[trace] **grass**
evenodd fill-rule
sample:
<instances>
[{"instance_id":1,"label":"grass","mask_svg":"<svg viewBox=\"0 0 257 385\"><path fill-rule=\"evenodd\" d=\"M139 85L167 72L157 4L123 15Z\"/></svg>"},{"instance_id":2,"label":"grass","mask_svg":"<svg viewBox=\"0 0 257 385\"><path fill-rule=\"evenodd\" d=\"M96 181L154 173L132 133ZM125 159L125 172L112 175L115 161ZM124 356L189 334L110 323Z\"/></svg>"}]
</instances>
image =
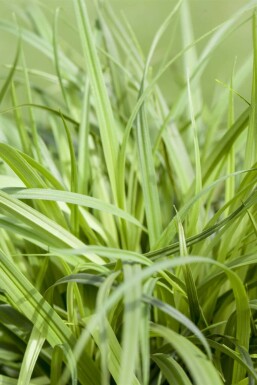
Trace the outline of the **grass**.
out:
<instances>
[{"instance_id":1,"label":"grass","mask_svg":"<svg viewBox=\"0 0 257 385\"><path fill-rule=\"evenodd\" d=\"M257 291L256 280L257 268L256 113L257 25L255 1L249 2L228 20L195 40L190 15L189 0L178 1L156 33L146 58L127 20L118 18L107 2L95 2L97 21L92 24L84 0L73 0L76 26L70 25L59 8L53 13L42 4L34 2L12 22L0 20L0 29L17 37L17 49L12 63L6 66L0 92L0 121L1 125L0 158L0 384L7 385L108 385L112 384L125 385L252 385L257 383ZM253 46L252 54L239 69L236 60L226 83L218 79L219 92L210 99L203 97L201 78L214 52L227 37L246 23L252 25ZM174 64L181 65L185 75L170 105L158 82ZM180 19L183 27L182 47L168 47L162 60L154 65L160 41ZM28 66L28 47L37 48L38 54L51 61L54 73ZM247 76L252 76L251 101L240 94L240 87ZM63 39L59 26L63 22L74 38L74 46Z\"/></svg>"}]
</instances>

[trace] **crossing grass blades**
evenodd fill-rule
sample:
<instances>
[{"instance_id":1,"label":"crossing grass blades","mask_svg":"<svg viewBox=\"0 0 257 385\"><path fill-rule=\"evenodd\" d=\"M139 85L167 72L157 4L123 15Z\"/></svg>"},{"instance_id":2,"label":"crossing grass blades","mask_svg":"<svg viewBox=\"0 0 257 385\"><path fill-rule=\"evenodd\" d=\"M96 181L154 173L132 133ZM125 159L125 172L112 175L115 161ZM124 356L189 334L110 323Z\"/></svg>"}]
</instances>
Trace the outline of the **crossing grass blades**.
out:
<instances>
[{"instance_id":1,"label":"crossing grass blades","mask_svg":"<svg viewBox=\"0 0 257 385\"><path fill-rule=\"evenodd\" d=\"M58 8L54 13L42 3L33 2L23 11L18 6L14 22L0 20L0 33L9 33L17 38L17 51L12 62L2 70L0 126L1 130L0 155L0 383L6 385L110 385L188 385L257 384L257 349L257 214L257 151L256 126L257 108L257 21L254 1L248 3L228 20L197 39L193 38L188 0L178 1L156 32L149 53L145 56L127 21L114 12L107 2L95 2L97 18L95 24L90 20L85 0L73 0L75 24L69 24L68 14ZM231 79L225 87L215 84L220 90L210 98L203 98L201 78L213 53L226 37L246 23L253 25L253 52L241 67L231 68ZM168 101L159 85L159 81L177 63L183 63L187 69L184 80L172 96L173 102ZM165 33L178 31L181 22L186 44L180 47L169 46L162 58L158 61L158 46ZM30 65L29 50L52 65L53 71ZM252 73L252 99L248 102L240 94L240 87ZM63 24L72 39L63 38ZM242 107L243 113L237 112L238 98ZM174 70L168 76L177 76Z\"/></svg>"}]
</instances>

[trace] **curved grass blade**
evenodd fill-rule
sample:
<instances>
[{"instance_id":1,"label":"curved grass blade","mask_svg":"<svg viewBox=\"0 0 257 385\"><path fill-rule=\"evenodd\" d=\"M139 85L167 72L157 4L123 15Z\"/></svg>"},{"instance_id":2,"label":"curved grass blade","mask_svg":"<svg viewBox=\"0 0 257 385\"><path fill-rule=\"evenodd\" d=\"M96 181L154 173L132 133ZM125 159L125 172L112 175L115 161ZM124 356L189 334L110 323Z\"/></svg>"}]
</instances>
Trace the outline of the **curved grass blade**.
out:
<instances>
[{"instance_id":1,"label":"curved grass blade","mask_svg":"<svg viewBox=\"0 0 257 385\"><path fill-rule=\"evenodd\" d=\"M20 111L20 109L15 109L14 111L14 115L19 134L20 139L23 151L29 154L31 154L31 150L29 136L23 121ZM18 105L16 87L14 82L12 80L11 89L11 95L13 107L15 107Z\"/></svg>"},{"instance_id":2,"label":"curved grass blade","mask_svg":"<svg viewBox=\"0 0 257 385\"><path fill-rule=\"evenodd\" d=\"M137 263L148 266L153 263L148 259L142 255L138 253L132 252L126 250L110 248L111 247L91 246L92 245L79 249L70 249L72 250L64 249L57 249L53 247L48 250L52 250L53 254L62 255L80 255L85 253L89 253L96 254L103 257L107 258L111 261L122 261L126 262ZM51 253L48 254L51 255Z\"/></svg>"},{"instance_id":3,"label":"curved grass blade","mask_svg":"<svg viewBox=\"0 0 257 385\"><path fill-rule=\"evenodd\" d=\"M18 109L26 107L29 108L31 107L43 110L47 112L51 112L54 115L60 117L60 110L55 109L48 106L34 103L23 103L18 105L4 110L0 112L0 114L4 114L12 111ZM79 122L74 119L70 116L66 114L63 114L63 117L68 121L76 126L79 126Z\"/></svg>"},{"instance_id":4,"label":"curved grass blade","mask_svg":"<svg viewBox=\"0 0 257 385\"><path fill-rule=\"evenodd\" d=\"M184 315L175 308L153 297L144 295L143 297L143 301L159 309L182 324L183 325L189 330L197 337L204 347L209 358L211 358L211 352L209 347L202 335L202 334L194 323Z\"/></svg>"},{"instance_id":5,"label":"curved grass blade","mask_svg":"<svg viewBox=\"0 0 257 385\"><path fill-rule=\"evenodd\" d=\"M30 164L24 158L20 152L8 145L4 143L0 143L0 156L11 168L15 173L27 187L47 187L46 183ZM55 202L50 202L46 204L43 202L38 202L38 208L46 215L57 222L65 228L67 228L67 225L63 215L60 209Z\"/></svg>"},{"instance_id":6,"label":"curved grass blade","mask_svg":"<svg viewBox=\"0 0 257 385\"><path fill-rule=\"evenodd\" d=\"M196 324L201 320L202 314L200 305L196 286L194 281L192 272L190 266L186 265L187 266L182 266L182 269L184 277L186 288L188 300L188 304L192 321ZM180 219L177 213L178 221L178 234L179 238L180 256L186 256L188 255L185 236L183 227Z\"/></svg>"},{"instance_id":7,"label":"curved grass blade","mask_svg":"<svg viewBox=\"0 0 257 385\"><path fill-rule=\"evenodd\" d=\"M225 133L220 141L218 147L217 144L210 154L207 161L204 166L203 171L203 184L207 181L212 172L215 168L217 164L219 164L221 158L227 155L236 140L243 131L247 128L249 120L250 108L249 106L240 116L231 127L230 130Z\"/></svg>"},{"instance_id":8,"label":"curved grass blade","mask_svg":"<svg viewBox=\"0 0 257 385\"><path fill-rule=\"evenodd\" d=\"M207 339L208 343L210 347L221 353L225 354L233 359L233 361L238 362L238 364L242 366L245 370L246 369L250 376L254 377L255 382L257 382L257 374L254 368L247 362L242 354L240 354L240 349L238 353L234 351L229 347L212 339L208 338ZM192 341L195 342L194 338Z\"/></svg>"},{"instance_id":9,"label":"curved grass blade","mask_svg":"<svg viewBox=\"0 0 257 385\"><path fill-rule=\"evenodd\" d=\"M227 175L218 179L213 182L208 186L202 189L200 193L195 196L185 204L179 212L180 217L183 222L190 209L195 203L198 200L204 196L207 192L211 191L214 187L218 185L222 182L229 178L246 173L252 172L256 172L257 168L251 168L253 169L239 171L234 173L230 175ZM161 248L164 245L170 244L171 241L174 237L176 233L176 217L174 217L167 226L164 230L154 248L155 249ZM153 251L146 254L149 256L154 256L159 251ZM165 247L163 247L163 252L167 248ZM171 246L167 246L168 249Z\"/></svg>"},{"instance_id":10,"label":"curved grass blade","mask_svg":"<svg viewBox=\"0 0 257 385\"><path fill-rule=\"evenodd\" d=\"M14 218L19 219L24 223L39 231L43 240L46 242L46 245L55 247L58 245L60 247L83 248L86 245L67 231L63 228L42 214L20 201L11 197L7 194L1 191L0 192L0 208L10 213ZM95 255L88 255L87 258L96 263L103 264L103 260L99 257ZM81 262L81 258L77 256L78 260L78 263Z\"/></svg>"},{"instance_id":11,"label":"curved grass blade","mask_svg":"<svg viewBox=\"0 0 257 385\"><path fill-rule=\"evenodd\" d=\"M233 20L232 19L226 22L221 24L209 31L198 39L182 50L174 57L163 67L144 91L141 96L138 100L135 106L126 126L124 137L128 138L134 121L142 105L146 99L151 93L154 87L159 79L171 65L177 61L186 52L197 44L199 43L207 37L211 35L215 32L217 32L217 34L223 36L219 33L219 29L225 28L229 27L235 23L241 15L247 9L251 9L254 5L254 0L248 4L246 8L239 11L235 16ZM249 111L242 115L242 121L247 120L248 122L248 117ZM214 38L215 43L211 47L212 50L217 42ZM213 161L212 168L215 164ZM218 154L216 159L218 159ZM221 147L223 143L222 141Z\"/></svg>"},{"instance_id":12,"label":"curved grass blade","mask_svg":"<svg viewBox=\"0 0 257 385\"><path fill-rule=\"evenodd\" d=\"M173 260L167 260L156 263L142 270L139 274L135 275L129 280L120 285L111 295L101 309L98 310L87 325L87 327L82 333L76 345L74 352L75 356L79 357L83 349L84 344L87 342L92 332L97 326L98 322L101 322L102 317L105 317L106 312L116 303L121 299L125 292L129 291L137 282L139 280L141 281L149 277L154 273L164 271L173 267L180 266L190 263L204 263L216 265L225 272L230 282L235 297L237 318L236 320L237 326L236 336L238 341L238 344L247 349L249 343L250 331L250 310L245 289L240 279L237 275L224 265L208 258L199 257L195 256L196 257L191 257L177 258ZM243 371L237 366L235 366L234 371L236 378L240 379L243 375ZM203 369L205 374L205 369Z\"/></svg>"},{"instance_id":13,"label":"curved grass blade","mask_svg":"<svg viewBox=\"0 0 257 385\"><path fill-rule=\"evenodd\" d=\"M12 196L18 199L25 199L48 200L59 201L73 204L91 208L105 212L116 216L124 219L134 224L139 227L143 228L140 222L135 218L129 214L113 205L102 201L96 198L83 195L71 192L48 189L28 189L26 190L20 190L12 194Z\"/></svg>"},{"instance_id":14,"label":"curved grass blade","mask_svg":"<svg viewBox=\"0 0 257 385\"><path fill-rule=\"evenodd\" d=\"M186 258L173 260L159 262L146 268L139 273L141 274L134 275L130 280L125 282L117 287L116 289L109 297L100 309L96 312L92 318L88 323L87 326L82 333L77 343L74 351L75 357L79 357L82 351L83 351L83 347L87 342L91 334L97 326L98 322L101 322L102 318L106 316L106 312L114 306L117 302L121 300L125 292L129 291L138 281L142 281L147 278L151 277L153 273L160 272L164 273L166 269L172 268L172 267L184 265L187 263L196 263L200 262L217 264L222 267L224 266L216 262L206 258L198 257L190 258L192 257L184 257ZM204 339L204 336L201 337Z\"/></svg>"},{"instance_id":15,"label":"curved grass blade","mask_svg":"<svg viewBox=\"0 0 257 385\"><path fill-rule=\"evenodd\" d=\"M156 353L151 356L152 360L157 363L163 375L167 380L169 384L170 385L192 385L192 384L186 374L182 367L170 356L169 357L164 355L165 354Z\"/></svg>"},{"instance_id":16,"label":"curved grass blade","mask_svg":"<svg viewBox=\"0 0 257 385\"><path fill-rule=\"evenodd\" d=\"M1 89L0 94L0 104L1 104L12 82L13 77L17 66L20 55L21 49L21 38L20 36L18 43L17 49L15 57L14 62L4 83Z\"/></svg>"},{"instance_id":17,"label":"curved grass blade","mask_svg":"<svg viewBox=\"0 0 257 385\"><path fill-rule=\"evenodd\" d=\"M190 373L194 380L195 384L202 385L202 384L211 385L222 385L221 379L217 371L212 364L206 357L197 347L184 337L165 327L161 325L155 324L151 324L150 331L151 329L152 336L157 336L161 337L174 347L176 351L185 363Z\"/></svg>"},{"instance_id":18,"label":"curved grass blade","mask_svg":"<svg viewBox=\"0 0 257 385\"><path fill-rule=\"evenodd\" d=\"M38 332L42 333L42 337L45 337L52 347L60 344L64 346L66 357L69 357L68 361L74 362L71 349L75 346L75 337L63 321L49 304L12 262L5 256L3 252L0 252L0 261L1 287L13 303L15 303L19 311L31 320ZM85 358L78 362L78 375L79 379L83 385L91 385L89 384L99 385L100 377L98 369L91 357L84 352L83 355Z\"/></svg>"}]
</instances>

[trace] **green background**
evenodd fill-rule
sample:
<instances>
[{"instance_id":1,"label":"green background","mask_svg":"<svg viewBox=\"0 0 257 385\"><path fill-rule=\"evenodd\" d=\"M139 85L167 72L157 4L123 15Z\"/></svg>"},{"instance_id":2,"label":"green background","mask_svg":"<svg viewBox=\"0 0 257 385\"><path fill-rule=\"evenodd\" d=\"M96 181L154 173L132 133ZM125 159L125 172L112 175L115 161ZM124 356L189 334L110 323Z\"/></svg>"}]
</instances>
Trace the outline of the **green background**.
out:
<instances>
[{"instance_id":1,"label":"green background","mask_svg":"<svg viewBox=\"0 0 257 385\"><path fill-rule=\"evenodd\" d=\"M203 93L211 99L211 93L221 86L216 83L215 78L228 84L236 57L237 60L236 69L240 67L251 53L252 47L252 40L251 23L249 22L239 28L216 49L209 62L202 79ZM108 0L119 18L125 17L130 24L141 46L142 51L146 54L156 31L162 22L177 2L172 0ZM190 6L194 35L195 39L226 20L248 2L241 0L190 0ZM72 0L48 0L43 2L45 9L50 21L53 20L53 12L57 7L61 7L63 22L60 22L59 35L73 44L79 44L79 37L63 20L68 20L71 26L76 27L73 9ZM176 53L181 47L182 42L181 38L183 26L178 19L176 24L172 25L160 43L153 63L157 68L171 42L172 48L171 55ZM181 63L177 61L177 64L170 68L160 82L167 98L171 100L184 76L181 70ZM5 32L1 31L0 46L1 51L0 64L4 71L3 65L12 62L16 47L16 39ZM13 20L13 13L18 12L18 5L23 4L24 11L29 7L33 7L37 0L0 0L0 14L2 19ZM49 62L35 49L27 46L26 57L28 66L53 72L53 64ZM249 99L251 88L250 83L252 79L248 77L239 91L245 98ZM86 0L93 21L95 17L94 6L94 0ZM199 55L207 41L197 45L197 51Z\"/></svg>"}]
</instances>

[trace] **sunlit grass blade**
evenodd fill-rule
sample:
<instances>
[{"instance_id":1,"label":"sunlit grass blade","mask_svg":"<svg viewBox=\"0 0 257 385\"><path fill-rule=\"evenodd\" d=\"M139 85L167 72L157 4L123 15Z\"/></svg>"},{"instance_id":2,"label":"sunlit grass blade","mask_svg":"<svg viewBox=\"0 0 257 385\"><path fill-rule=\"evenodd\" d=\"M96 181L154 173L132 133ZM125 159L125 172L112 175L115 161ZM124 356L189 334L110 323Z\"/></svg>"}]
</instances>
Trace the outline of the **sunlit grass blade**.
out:
<instances>
[{"instance_id":1,"label":"sunlit grass blade","mask_svg":"<svg viewBox=\"0 0 257 385\"><path fill-rule=\"evenodd\" d=\"M115 131L115 126L116 126L112 110L104 81L100 63L97 54L93 39L93 35L90 27L90 23L87 12L86 4L80 0L74 0L74 5L76 12L77 18L80 28L81 41L85 56L86 61L88 68L90 81L94 98L97 115L99 122L99 126L106 163L114 198L117 199L117 176L115 172L118 154L118 143Z\"/></svg>"},{"instance_id":2,"label":"sunlit grass blade","mask_svg":"<svg viewBox=\"0 0 257 385\"><path fill-rule=\"evenodd\" d=\"M16 87L14 82L12 80L11 88L11 92L12 102L14 109L14 114L17 127L22 147L22 150L28 154L31 154L31 152L29 136L26 130L19 108L16 108L18 104L17 97Z\"/></svg>"},{"instance_id":3,"label":"sunlit grass blade","mask_svg":"<svg viewBox=\"0 0 257 385\"><path fill-rule=\"evenodd\" d=\"M67 246L73 248L77 248L84 247L84 243L82 242L60 226L32 208L20 201L16 199L12 198L3 192L0 192L0 207L11 214L14 218L19 219L24 223L27 224L33 228L38 229L41 234L43 240L45 236L45 244L49 246L55 246L59 245L60 247ZM91 256L94 261L102 264L102 259L96 256Z\"/></svg>"},{"instance_id":4,"label":"sunlit grass blade","mask_svg":"<svg viewBox=\"0 0 257 385\"><path fill-rule=\"evenodd\" d=\"M195 180L194 185L195 191L195 195L199 194L202 188L202 179L201 162L199 144L198 137L198 133L196 123L193 103L192 99L191 88L190 84L189 73L187 73L187 85L189 104L189 109L190 119L192 124L193 134L194 151L195 163ZM190 217L189 234L199 231L200 226L200 220L202 209L201 205L199 200L193 209Z\"/></svg>"},{"instance_id":5,"label":"sunlit grass blade","mask_svg":"<svg viewBox=\"0 0 257 385\"><path fill-rule=\"evenodd\" d=\"M22 363L18 381L16 385L29 385L32 374L37 360L44 343L45 339L46 338L42 337L40 332L35 328L33 328L30 337Z\"/></svg>"},{"instance_id":6,"label":"sunlit grass blade","mask_svg":"<svg viewBox=\"0 0 257 385\"><path fill-rule=\"evenodd\" d=\"M0 143L0 156L11 168L15 173L27 187L47 187L47 185L40 175L36 171L18 151L4 143ZM51 203L46 205L40 201L38 206L41 211L46 214L52 219L54 219L65 228L67 227L66 222L59 208L55 203Z\"/></svg>"},{"instance_id":7,"label":"sunlit grass blade","mask_svg":"<svg viewBox=\"0 0 257 385\"><path fill-rule=\"evenodd\" d=\"M132 290L128 291L124 297L124 326L122 338L122 351L120 372L118 384L121 385L125 383L129 385L133 385L133 379L135 372L135 368L138 360L140 324L141 320L141 306L140 302L141 296L141 282L134 286ZM140 271L140 267L136 265L132 266L124 264L123 268L124 274L124 279L129 281L132 276Z\"/></svg>"},{"instance_id":8,"label":"sunlit grass blade","mask_svg":"<svg viewBox=\"0 0 257 385\"><path fill-rule=\"evenodd\" d=\"M79 136L78 159L78 192L83 193L87 195L88 193L90 174L89 148L89 121L90 99L90 88L88 80L87 80L84 86L84 90L83 107L81 113L81 119L79 129Z\"/></svg>"},{"instance_id":9,"label":"sunlit grass blade","mask_svg":"<svg viewBox=\"0 0 257 385\"><path fill-rule=\"evenodd\" d=\"M251 103L249 119L249 125L247 135L246 152L245 163L244 163L246 167L250 167L256 162L256 158L255 151L256 153L255 139L254 141L255 135L255 129L257 118L257 100L256 96L257 90L257 47L257 14L256 8L253 14L252 30L253 38L253 69L252 90Z\"/></svg>"},{"instance_id":10,"label":"sunlit grass blade","mask_svg":"<svg viewBox=\"0 0 257 385\"><path fill-rule=\"evenodd\" d=\"M124 219L136 225L136 226L143 227L139 221L131 215L111 204L104 202L99 199L71 192L49 189L36 189L19 190L12 193L13 196L19 199L27 199L44 200L57 201L69 203L82 206L88 207L114 215Z\"/></svg>"},{"instance_id":11,"label":"sunlit grass blade","mask_svg":"<svg viewBox=\"0 0 257 385\"><path fill-rule=\"evenodd\" d=\"M118 378L119 374L118 367L114 364L114 360L110 356L111 351L108 339L112 337L112 333L111 326L108 321L111 320L111 316L109 314L109 320L105 317L100 327L99 335L102 337L99 341L99 347L101 354L101 381L102 385L109 385L110 381L110 372L114 378ZM117 271L112 274L110 274L105 280L102 276L98 278L103 278L101 284L97 297L97 308L101 308L102 304L105 302L109 295L113 286L117 283L115 282L121 272Z\"/></svg>"},{"instance_id":12,"label":"sunlit grass blade","mask_svg":"<svg viewBox=\"0 0 257 385\"><path fill-rule=\"evenodd\" d=\"M156 180L155 170L152 155L151 144L149 134L147 127L148 124L146 118L144 106L142 106L139 115L137 123L137 137L139 157L140 166L142 177L142 186L145 204L145 208L147 224L149 235L150 248L152 248L155 243L159 237L161 230L161 216L158 192Z\"/></svg>"},{"instance_id":13,"label":"sunlit grass blade","mask_svg":"<svg viewBox=\"0 0 257 385\"><path fill-rule=\"evenodd\" d=\"M165 271L165 269L177 266L181 266L190 263L198 263L200 262L217 264L218 263L207 258L197 257L192 258L190 257L184 257L186 258L173 260L173 261L167 260L156 263L134 275L129 281L126 281L117 288L103 305L94 316L87 325L87 328L84 330L79 339L74 350L75 357L79 357L83 349L84 344L88 341L90 335L97 326L97 323L101 321L102 317L104 317L107 311L113 306L121 299L125 292L130 290L134 285L143 280L150 277L153 273ZM221 268L224 265L218 264Z\"/></svg>"},{"instance_id":14,"label":"sunlit grass blade","mask_svg":"<svg viewBox=\"0 0 257 385\"><path fill-rule=\"evenodd\" d=\"M78 176L77 165L74 147L73 145L72 138L70 131L66 123L64 118L60 112L67 137L69 148L70 153L71 175L70 187L71 191L76 193L78 190ZM78 208L76 205L71 207L71 224L72 232L77 236L79 232L79 213Z\"/></svg>"},{"instance_id":15,"label":"sunlit grass blade","mask_svg":"<svg viewBox=\"0 0 257 385\"><path fill-rule=\"evenodd\" d=\"M2 275L1 287L6 293L8 297L18 308L25 316L29 316L38 331L42 333L42 337L45 337L53 347L59 344L63 344L65 348L65 354L73 363L71 349L75 343L75 339L71 332L54 310L50 306L33 286L6 256L1 251L0 260L0 264ZM82 384L88 385L91 384L99 385L99 373L92 359L88 356L85 356L88 370L81 364L83 363L78 364L78 374Z\"/></svg>"},{"instance_id":16,"label":"sunlit grass blade","mask_svg":"<svg viewBox=\"0 0 257 385\"><path fill-rule=\"evenodd\" d=\"M235 118L234 115L234 99L233 86L234 76L236 61L235 61L232 74L230 83L229 100L228 124L228 128L230 128L234 123ZM235 191L235 181L232 179L228 179L226 182L226 189L225 194L226 198L226 202L228 202L233 198ZM228 174L232 174L235 170L235 149L233 145L228 156L228 163L227 168Z\"/></svg>"},{"instance_id":17,"label":"sunlit grass blade","mask_svg":"<svg viewBox=\"0 0 257 385\"><path fill-rule=\"evenodd\" d=\"M219 142L219 146L216 146L211 153L208 159L203 168L203 184L207 181L211 174L222 157L224 157L228 153L238 137L247 128L249 120L250 107L248 107L240 116L235 122L230 129L230 130L225 133L223 137Z\"/></svg>"},{"instance_id":18,"label":"sunlit grass blade","mask_svg":"<svg viewBox=\"0 0 257 385\"><path fill-rule=\"evenodd\" d=\"M151 346L149 338L149 326L151 314L151 308L148 303L141 304L141 319L139 341L140 345L140 349L139 351L140 355L139 357L141 365L140 366L140 370L138 374L138 377L143 385L149 384L150 372L150 352ZM143 286L143 298L146 296L152 296L154 290L158 279L153 278L149 278Z\"/></svg>"}]
</instances>

